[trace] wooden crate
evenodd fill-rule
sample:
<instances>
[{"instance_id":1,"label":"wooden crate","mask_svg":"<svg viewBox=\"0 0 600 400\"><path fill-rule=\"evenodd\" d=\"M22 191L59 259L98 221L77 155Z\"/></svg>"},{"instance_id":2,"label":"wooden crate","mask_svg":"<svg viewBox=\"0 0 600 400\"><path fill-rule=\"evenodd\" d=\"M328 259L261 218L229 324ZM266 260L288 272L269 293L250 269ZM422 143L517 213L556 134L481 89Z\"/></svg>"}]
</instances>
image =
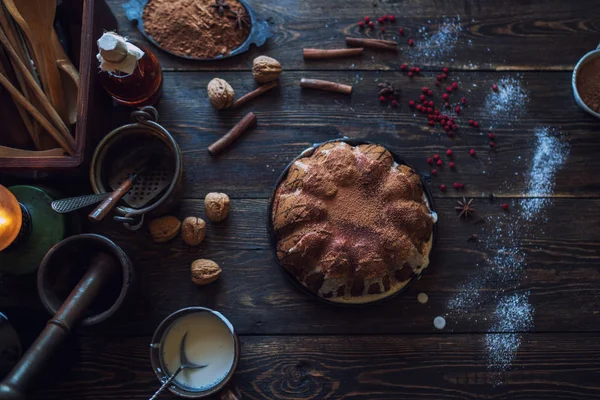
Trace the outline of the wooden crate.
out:
<instances>
[{"instance_id":1,"label":"wooden crate","mask_svg":"<svg viewBox=\"0 0 600 400\"><path fill-rule=\"evenodd\" d=\"M21 157L0 157L0 169L41 169L50 170L76 168L82 164L91 151L90 145L93 141L93 136L98 134L98 122L103 118L98 115L110 102L110 98L104 91L98 81L98 63L96 59L96 41L105 30L117 30L117 21L104 0L87 0L83 1L64 1L62 6L66 9L69 19L68 31L72 38L73 46L76 50L71 55L76 65L79 64L80 81L79 86L77 116L75 127L75 155L49 156L42 155L34 157L29 156Z\"/></svg>"}]
</instances>

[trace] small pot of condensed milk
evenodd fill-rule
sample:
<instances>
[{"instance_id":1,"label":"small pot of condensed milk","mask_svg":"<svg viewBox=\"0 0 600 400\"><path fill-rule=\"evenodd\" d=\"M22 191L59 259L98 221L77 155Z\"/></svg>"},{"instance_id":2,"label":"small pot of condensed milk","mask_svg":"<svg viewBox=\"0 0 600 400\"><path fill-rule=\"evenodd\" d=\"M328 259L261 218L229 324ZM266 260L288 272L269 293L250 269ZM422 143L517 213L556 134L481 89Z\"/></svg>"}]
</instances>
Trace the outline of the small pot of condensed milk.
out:
<instances>
[{"instance_id":1,"label":"small pot of condensed milk","mask_svg":"<svg viewBox=\"0 0 600 400\"><path fill-rule=\"evenodd\" d=\"M240 355L240 343L232 325L221 313L207 308L195 306L181 309L173 313L163 320L154 333L150 347L150 355L152 367L161 384L165 384L179 369L180 371L166 387L170 392L181 397L197 399L219 393L221 398L232 399L241 399L241 395L230 381L237 367ZM195 366L181 369L182 364Z\"/></svg>"}]
</instances>

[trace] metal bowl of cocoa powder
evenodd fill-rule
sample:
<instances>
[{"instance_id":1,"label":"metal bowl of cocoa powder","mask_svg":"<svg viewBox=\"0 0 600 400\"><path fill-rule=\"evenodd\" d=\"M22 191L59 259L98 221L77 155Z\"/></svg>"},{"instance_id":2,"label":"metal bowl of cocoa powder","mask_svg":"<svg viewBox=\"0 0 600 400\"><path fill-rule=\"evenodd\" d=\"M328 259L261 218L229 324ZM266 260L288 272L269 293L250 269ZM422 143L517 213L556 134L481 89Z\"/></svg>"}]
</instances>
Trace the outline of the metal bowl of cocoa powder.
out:
<instances>
[{"instance_id":1,"label":"metal bowl of cocoa powder","mask_svg":"<svg viewBox=\"0 0 600 400\"><path fill-rule=\"evenodd\" d=\"M590 52L583 56L577 64L574 69L572 77L572 86L576 102L583 110L600 119L600 44L597 49Z\"/></svg>"},{"instance_id":2,"label":"metal bowl of cocoa powder","mask_svg":"<svg viewBox=\"0 0 600 400\"><path fill-rule=\"evenodd\" d=\"M282 182L286 179L288 172L295 162L305 157L311 156L315 149L326 143L339 142L344 142L353 147L365 144L371 144L383 146L389 151L396 163L408 166L418 173L421 178L424 193L426 197L430 210L435 213L436 211L432 193L426 183L423 175L388 147L380 143L359 139L334 139L320 143L316 143L303 151L286 166L278 178L275 184L270 197L267 214L267 233L270 246L274 259L279 267L289 279L299 290L324 303L342 307L367 307L380 304L394 298L403 292L415 282L420 279L421 274L414 276L408 284L398 291L386 297L374 301L363 303L337 302L320 296L306 287L290 272L283 267L280 262L277 253L277 248L278 238L273 226L272 217L272 210L277 190ZM436 242L438 221L433 224L432 241L432 246L430 252L430 258Z\"/></svg>"},{"instance_id":3,"label":"metal bowl of cocoa powder","mask_svg":"<svg viewBox=\"0 0 600 400\"><path fill-rule=\"evenodd\" d=\"M204 61L214 61L232 57L247 51L253 44L258 47L262 46L272 34L267 21L259 20L255 11L243 0L131 0L123 5L128 19L137 22L138 29L147 40L167 53L184 59Z\"/></svg>"}]
</instances>

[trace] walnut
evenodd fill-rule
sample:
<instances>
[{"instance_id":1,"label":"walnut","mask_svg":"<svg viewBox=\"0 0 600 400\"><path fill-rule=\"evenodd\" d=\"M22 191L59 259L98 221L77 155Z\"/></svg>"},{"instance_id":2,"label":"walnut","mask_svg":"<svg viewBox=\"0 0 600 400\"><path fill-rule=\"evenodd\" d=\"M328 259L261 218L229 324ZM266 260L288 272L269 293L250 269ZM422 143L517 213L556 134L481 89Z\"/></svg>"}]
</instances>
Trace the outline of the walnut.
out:
<instances>
[{"instance_id":1,"label":"walnut","mask_svg":"<svg viewBox=\"0 0 600 400\"><path fill-rule=\"evenodd\" d=\"M222 271L218 264L211 260L205 259L198 259L193 262L191 266L191 279L194 284L199 286L206 285L213 282L218 279Z\"/></svg>"},{"instance_id":2,"label":"walnut","mask_svg":"<svg viewBox=\"0 0 600 400\"><path fill-rule=\"evenodd\" d=\"M225 80L218 78L214 78L209 82L207 87L208 97L212 106L216 109L219 110L231 107L233 104L235 96L235 93L232 87Z\"/></svg>"},{"instance_id":3,"label":"walnut","mask_svg":"<svg viewBox=\"0 0 600 400\"><path fill-rule=\"evenodd\" d=\"M209 219L214 222L218 222L222 221L226 218L228 213L230 209L230 199L226 194L222 193L208 193L205 198L205 208L206 214Z\"/></svg>"},{"instance_id":4,"label":"walnut","mask_svg":"<svg viewBox=\"0 0 600 400\"><path fill-rule=\"evenodd\" d=\"M258 83L267 83L276 80L282 72L282 68L280 63L276 60L272 58L264 56L260 56L254 59L253 64L252 72L255 79Z\"/></svg>"},{"instance_id":5,"label":"walnut","mask_svg":"<svg viewBox=\"0 0 600 400\"><path fill-rule=\"evenodd\" d=\"M202 242L205 237L206 229L206 224L204 220L200 218L194 217L188 217L183 220L182 226L182 238L185 243L191 246L197 246Z\"/></svg>"},{"instance_id":6,"label":"walnut","mask_svg":"<svg viewBox=\"0 0 600 400\"><path fill-rule=\"evenodd\" d=\"M163 243L168 241L174 238L179 232L181 228L181 224L180 220L173 216L162 216L164 217L157 218L153 220L149 223L149 229L154 242L159 243Z\"/></svg>"}]
</instances>

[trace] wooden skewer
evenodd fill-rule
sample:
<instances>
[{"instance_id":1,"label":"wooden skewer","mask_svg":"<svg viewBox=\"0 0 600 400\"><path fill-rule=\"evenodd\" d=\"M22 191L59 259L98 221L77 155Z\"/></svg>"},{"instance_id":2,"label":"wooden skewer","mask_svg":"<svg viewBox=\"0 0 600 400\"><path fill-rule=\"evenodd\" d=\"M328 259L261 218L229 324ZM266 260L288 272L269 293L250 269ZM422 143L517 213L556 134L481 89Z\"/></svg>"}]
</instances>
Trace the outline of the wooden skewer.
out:
<instances>
[{"instance_id":1,"label":"wooden skewer","mask_svg":"<svg viewBox=\"0 0 600 400\"><path fill-rule=\"evenodd\" d=\"M44 110L53 122L63 138L63 142L65 141L69 144L69 148L75 148L75 141L68 128L58 114L31 75L24 64L18 56L1 29L0 31L0 41L16 64L18 68L22 73L28 85Z\"/></svg>"},{"instance_id":2,"label":"wooden skewer","mask_svg":"<svg viewBox=\"0 0 600 400\"><path fill-rule=\"evenodd\" d=\"M350 49L346 48L342 49L321 49L305 48L303 51L304 60L323 59L340 58L345 57L362 55L363 51L363 48L354 48Z\"/></svg>"},{"instance_id":3,"label":"wooden skewer","mask_svg":"<svg viewBox=\"0 0 600 400\"><path fill-rule=\"evenodd\" d=\"M19 90L14 87L4 74L0 73L0 84L6 88L16 102L18 103L29 112L32 117L45 129L46 129L65 151L71 155L75 155L73 148L48 120L24 97Z\"/></svg>"},{"instance_id":4,"label":"wooden skewer","mask_svg":"<svg viewBox=\"0 0 600 400\"><path fill-rule=\"evenodd\" d=\"M308 79L302 78L300 85L303 88L308 88L321 90L325 91L334 92L350 95L352 91L352 86L328 81L313 79Z\"/></svg>"},{"instance_id":5,"label":"wooden skewer","mask_svg":"<svg viewBox=\"0 0 600 400\"><path fill-rule=\"evenodd\" d=\"M269 90L278 86L278 82L274 81L258 87L258 88L248 93L235 101L231 108L235 109L240 107L254 98L259 96Z\"/></svg>"}]
</instances>

